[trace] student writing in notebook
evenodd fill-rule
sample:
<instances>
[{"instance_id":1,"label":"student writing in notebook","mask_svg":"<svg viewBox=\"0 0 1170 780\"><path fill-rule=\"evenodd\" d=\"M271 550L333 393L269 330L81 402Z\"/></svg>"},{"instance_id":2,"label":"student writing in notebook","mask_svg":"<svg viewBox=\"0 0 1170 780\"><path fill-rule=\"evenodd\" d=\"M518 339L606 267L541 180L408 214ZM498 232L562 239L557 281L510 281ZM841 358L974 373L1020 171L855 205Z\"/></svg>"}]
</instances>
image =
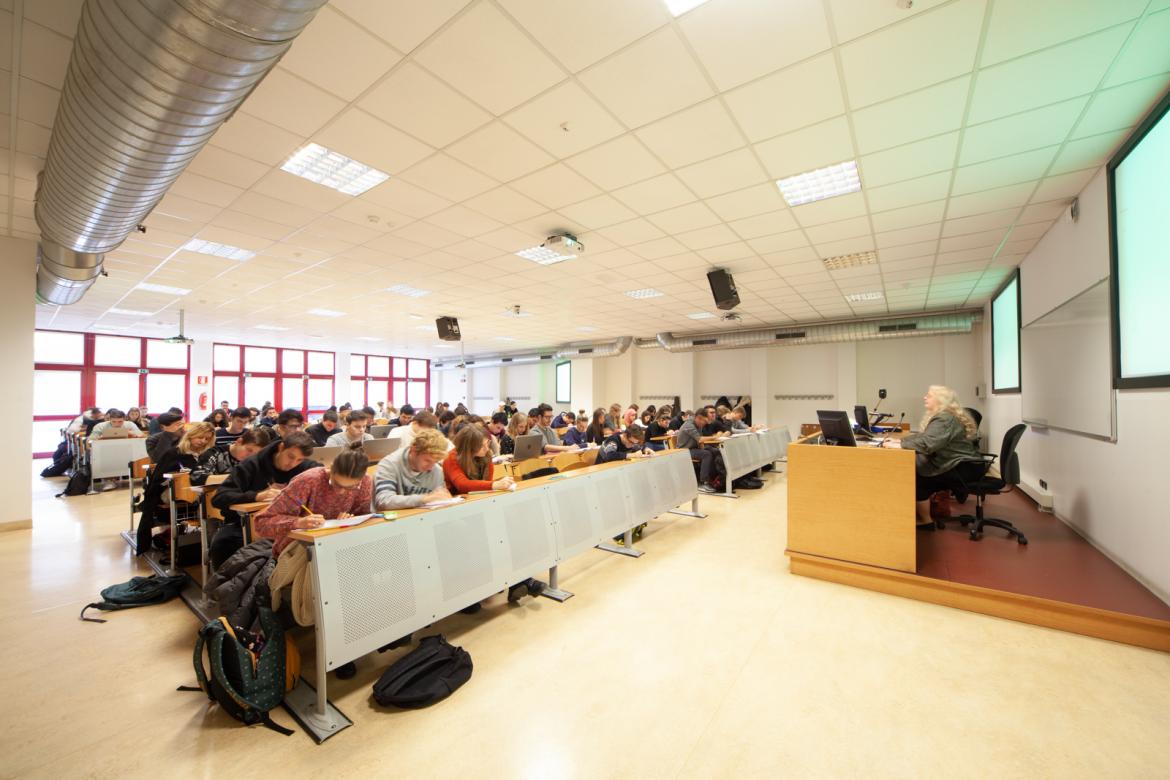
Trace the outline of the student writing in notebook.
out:
<instances>
[{"instance_id":1,"label":"student writing in notebook","mask_svg":"<svg viewBox=\"0 0 1170 780\"><path fill-rule=\"evenodd\" d=\"M426 504L449 499L450 495L444 483L443 471L439 464L448 451L448 440L434 428L427 428L418 432L407 449L400 447L380 461L374 477L373 512L421 507Z\"/></svg>"},{"instance_id":2,"label":"student writing in notebook","mask_svg":"<svg viewBox=\"0 0 1170 780\"><path fill-rule=\"evenodd\" d=\"M507 475L495 480L488 438L479 428L473 425L466 425L455 436L454 442L455 446L447 455L442 465L446 486L452 495L489 490L508 490L513 484L513 479Z\"/></svg>"}]
</instances>

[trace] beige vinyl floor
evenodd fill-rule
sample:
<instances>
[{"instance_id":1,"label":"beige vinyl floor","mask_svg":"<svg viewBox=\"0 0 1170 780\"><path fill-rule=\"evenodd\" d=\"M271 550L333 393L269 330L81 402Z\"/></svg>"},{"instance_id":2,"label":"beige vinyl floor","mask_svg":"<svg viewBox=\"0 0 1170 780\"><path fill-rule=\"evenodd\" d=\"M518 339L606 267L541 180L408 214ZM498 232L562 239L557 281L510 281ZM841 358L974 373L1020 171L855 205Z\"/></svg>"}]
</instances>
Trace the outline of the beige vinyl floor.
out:
<instances>
[{"instance_id":1,"label":"beige vinyl floor","mask_svg":"<svg viewBox=\"0 0 1170 780\"><path fill-rule=\"evenodd\" d=\"M209 706L201 694L175 692L176 685L194 683L191 658L197 622L181 601L109 615L106 625L79 622L77 612L103 588L142 571L117 533L128 525L127 491L54 500L61 483L34 478L34 529L0 534L0 692L0 777L203 777L606 778L810 777L1143 778L1170 777L1170 655L793 576L785 559L785 485L782 475L737 501L703 497L704 521L668 515L650 525L638 560L592 551L562 566L562 584L577 596L563 605L544 599L509 606L498 596L478 615L449 617L434 628L471 653L476 667L471 681L448 700L424 712L385 712L373 706L369 687L401 651L362 658L356 679L330 683L331 698L357 724L319 747L301 731L287 738L262 729L246 729ZM275 711L276 720L295 727L287 712Z\"/></svg>"}]
</instances>

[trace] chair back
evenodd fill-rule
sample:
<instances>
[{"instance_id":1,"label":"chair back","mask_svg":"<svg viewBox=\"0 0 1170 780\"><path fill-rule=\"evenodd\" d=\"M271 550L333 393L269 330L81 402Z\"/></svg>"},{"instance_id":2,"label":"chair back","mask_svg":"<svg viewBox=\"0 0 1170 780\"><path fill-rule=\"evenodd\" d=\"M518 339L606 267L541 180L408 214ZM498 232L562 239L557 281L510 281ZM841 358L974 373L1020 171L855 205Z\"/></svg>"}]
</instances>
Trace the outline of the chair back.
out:
<instances>
[{"instance_id":1,"label":"chair back","mask_svg":"<svg viewBox=\"0 0 1170 780\"><path fill-rule=\"evenodd\" d=\"M588 466L595 465L600 450L596 448L592 448L580 454L580 461L583 465Z\"/></svg>"},{"instance_id":2,"label":"chair back","mask_svg":"<svg viewBox=\"0 0 1170 780\"><path fill-rule=\"evenodd\" d=\"M129 471L131 479L138 480L143 479L150 465L150 461L149 457L143 457L129 462Z\"/></svg>"},{"instance_id":3,"label":"chair back","mask_svg":"<svg viewBox=\"0 0 1170 780\"><path fill-rule=\"evenodd\" d=\"M530 458L514 464L514 477L520 479L527 479L528 475L538 471L543 471L552 468L552 473L556 473L556 469L551 467L550 462L542 458Z\"/></svg>"},{"instance_id":4,"label":"chair back","mask_svg":"<svg viewBox=\"0 0 1170 780\"><path fill-rule=\"evenodd\" d=\"M1009 485L1018 485L1020 481L1020 469L1018 456L1015 452L1019 442L1028 427L1022 423L1014 426L1004 435L999 461L1000 475L1004 482Z\"/></svg>"},{"instance_id":5,"label":"chair back","mask_svg":"<svg viewBox=\"0 0 1170 780\"><path fill-rule=\"evenodd\" d=\"M977 431L980 428L982 419L982 414L974 408L964 407L963 410L975 423Z\"/></svg>"},{"instance_id":6,"label":"chair back","mask_svg":"<svg viewBox=\"0 0 1170 780\"><path fill-rule=\"evenodd\" d=\"M579 451L567 451L558 454L551 462L551 466L555 468L559 471L564 471L567 466L581 462Z\"/></svg>"}]
</instances>

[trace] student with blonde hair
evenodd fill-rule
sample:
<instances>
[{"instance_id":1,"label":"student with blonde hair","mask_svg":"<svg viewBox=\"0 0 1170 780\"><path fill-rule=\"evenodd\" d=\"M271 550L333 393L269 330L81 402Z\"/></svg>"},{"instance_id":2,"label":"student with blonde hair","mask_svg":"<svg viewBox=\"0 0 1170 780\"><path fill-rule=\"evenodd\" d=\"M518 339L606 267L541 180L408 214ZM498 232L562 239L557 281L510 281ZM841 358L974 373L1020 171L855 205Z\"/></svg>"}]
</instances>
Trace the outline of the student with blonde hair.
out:
<instances>
[{"instance_id":1,"label":"student with blonde hair","mask_svg":"<svg viewBox=\"0 0 1170 780\"><path fill-rule=\"evenodd\" d=\"M500 455L514 455L515 439L518 437L526 434L529 427L529 418L525 413L517 411L513 413L509 420L506 431L500 435Z\"/></svg>"},{"instance_id":2,"label":"student with blonde hair","mask_svg":"<svg viewBox=\"0 0 1170 780\"><path fill-rule=\"evenodd\" d=\"M934 526L930 514L930 498L934 493L953 489L961 485L965 468L973 478L982 467L968 461L979 456L974 441L977 434L977 425L963 410L954 390L946 386L931 385L923 397L925 412L919 426L920 432L906 435L899 440L892 439L884 442L882 446L911 449L917 453L916 468L916 511L919 527Z\"/></svg>"},{"instance_id":3,"label":"student with blonde hair","mask_svg":"<svg viewBox=\"0 0 1170 780\"><path fill-rule=\"evenodd\" d=\"M373 511L416 508L432 502L451 498L445 486L443 472L439 464L447 454L449 442L437 429L427 428L417 432L408 448L399 448L381 460L375 473Z\"/></svg>"},{"instance_id":4,"label":"student with blonde hair","mask_svg":"<svg viewBox=\"0 0 1170 780\"><path fill-rule=\"evenodd\" d=\"M182 471L191 471L199 466L204 459L214 451L215 427L209 422L197 422L189 425L176 446L165 451L160 457L152 472L142 503L142 514L137 530L137 554L142 555L152 544L152 526L160 520L158 508L168 483L164 475Z\"/></svg>"}]
</instances>

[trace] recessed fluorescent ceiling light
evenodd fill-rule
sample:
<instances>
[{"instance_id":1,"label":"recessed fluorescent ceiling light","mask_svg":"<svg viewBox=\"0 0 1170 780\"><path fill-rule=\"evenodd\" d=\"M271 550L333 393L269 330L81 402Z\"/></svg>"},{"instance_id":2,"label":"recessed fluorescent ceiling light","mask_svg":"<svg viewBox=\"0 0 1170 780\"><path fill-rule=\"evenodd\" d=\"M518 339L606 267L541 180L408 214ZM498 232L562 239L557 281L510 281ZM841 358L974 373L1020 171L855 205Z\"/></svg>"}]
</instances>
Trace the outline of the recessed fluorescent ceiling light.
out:
<instances>
[{"instance_id":1,"label":"recessed fluorescent ceiling light","mask_svg":"<svg viewBox=\"0 0 1170 780\"><path fill-rule=\"evenodd\" d=\"M850 302L860 302L881 300L885 297L882 291L873 291L871 292L866 292L850 294L845 296L845 299Z\"/></svg>"},{"instance_id":2,"label":"recessed fluorescent ceiling light","mask_svg":"<svg viewBox=\"0 0 1170 780\"><path fill-rule=\"evenodd\" d=\"M494 339L501 341L515 341L516 339L512 337L502 336L498 336Z\"/></svg>"},{"instance_id":3,"label":"recessed fluorescent ceiling light","mask_svg":"<svg viewBox=\"0 0 1170 780\"><path fill-rule=\"evenodd\" d=\"M707 0L665 0L665 3L672 16L677 17L707 2Z\"/></svg>"},{"instance_id":4,"label":"recessed fluorescent ceiling light","mask_svg":"<svg viewBox=\"0 0 1170 780\"><path fill-rule=\"evenodd\" d=\"M345 312L338 311L320 308L315 308L307 310L308 314L325 317L338 317L345 316Z\"/></svg>"},{"instance_id":5,"label":"recessed fluorescent ceiling light","mask_svg":"<svg viewBox=\"0 0 1170 780\"><path fill-rule=\"evenodd\" d=\"M856 162L851 160L846 162L818 169L779 180L777 184L788 206L796 206L859 191L861 186L857 170Z\"/></svg>"},{"instance_id":6,"label":"recessed fluorescent ceiling light","mask_svg":"<svg viewBox=\"0 0 1170 780\"><path fill-rule=\"evenodd\" d=\"M430 291L411 287L404 284L397 284L385 289L386 291L408 297L419 298L430 294Z\"/></svg>"},{"instance_id":7,"label":"recessed fluorescent ceiling light","mask_svg":"<svg viewBox=\"0 0 1170 780\"><path fill-rule=\"evenodd\" d=\"M252 326L256 329L271 331L286 331L290 329L287 327L263 324L259 324L259 325Z\"/></svg>"},{"instance_id":8,"label":"recessed fluorescent ceiling light","mask_svg":"<svg viewBox=\"0 0 1170 780\"><path fill-rule=\"evenodd\" d=\"M350 195L359 195L390 178L388 174L314 143L310 143L298 151L286 162L281 166L282 170Z\"/></svg>"},{"instance_id":9,"label":"recessed fluorescent ceiling light","mask_svg":"<svg viewBox=\"0 0 1170 780\"><path fill-rule=\"evenodd\" d=\"M575 329L580 332L596 332L600 330L600 328L592 326L581 326Z\"/></svg>"},{"instance_id":10,"label":"recessed fluorescent ceiling light","mask_svg":"<svg viewBox=\"0 0 1170 780\"><path fill-rule=\"evenodd\" d=\"M564 255L542 246L536 246L516 252L516 255L523 258L545 266L555 264L567 260L576 258L576 255Z\"/></svg>"},{"instance_id":11,"label":"recessed fluorescent ceiling light","mask_svg":"<svg viewBox=\"0 0 1170 780\"><path fill-rule=\"evenodd\" d=\"M382 340L381 337L365 336L358 336L357 340L369 341L373 342Z\"/></svg>"},{"instance_id":12,"label":"recessed fluorescent ceiling light","mask_svg":"<svg viewBox=\"0 0 1170 780\"><path fill-rule=\"evenodd\" d=\"M434 347L441 349L454 349L455 347L449 344L435 344Z\"/></svg>"},{"instance_id":13,"label":"recessed fluorescent ceiling light","mask_svg":"<svg viewBox=\"0 0 1170 780\"><path fill-rule=\"evenodd\" d=\"M686 315L689 318L695 320L710 319L716 316L708 312L699 312Z\"/></svg>"},{"instance_id":14,"label":"recessed fluorescent ceiling light","mask_svg":"<svg viewBox=\"0 0 1170 780\"><path fill-rule=\"evenodd\" d=\"M107 314L111 314L131 316L152 316L155 312L116 308L110 308L107 312Z\"/></svg>"},{"instance_id":15,"label":"recessed fluorescent ceiling light","mask_svg":"<svg viewBox=\"0 0 1170 780\"><path fill-rule=\"evenodd\" d=\"M195 252L239 261L246 261L255 256L255 252L249 250L220 243L197 239L191 239L182 249Z\"/></svg>"},{"instance_id":16,"label":"recessed fluorescent ceiling light","mask_svg":"<svg viewBox=\"0 0 1170 780\"><path fill-rule=\"evenodd\" d=\"M423 319L422 315L414 314L409 314L408 317L413 320L421 320Z\"/></svg>"},{"instance_id":17,"label":"recessed fluorescent ceiling light","mask_svg":"<svg viewBox=\"0 0 1170 780\"><path fill-rule=\"evenodd\" d=\"M643 288L645 289L640 289L625 291L624 294L629 297L636 299L642 299L660 297L665 294L652 288Z\"/></svg>"},{"instance_id":18,"label":"recessed fluorescent ceiling light","mask_svg":"<svg viewBox=\"0 0 1170 780\"><path fill-rule=\"evenodd\" d=\"M876 252L872 251L862 252L830 257L821 259L827 270L837 270L877 263L877 257Z\"/></svg>"},{"instance_id":19,"label":"recessed fluorescent ceiling light","mask_svg":"<svg viewBox=\"0 0 1170 780\"><path fill-rule=\"evenodd\" d=\"M149 283L141 283L137 285L137 289L147 291L180 296L189 294L191 291L187 289L164 285Z\"/></svg>"},{"instance_id":20,"label":"recessed fluorescent ceiling light","mask_svg":"<svg viewBox=\"0 0 1170 780\"><path fill-rule=\"evenodd\" d=\"M416 326L413 328L417 331L434 331L435 327L431 325L423 325L421 326Z\"/></svg>"}]
</instances>

